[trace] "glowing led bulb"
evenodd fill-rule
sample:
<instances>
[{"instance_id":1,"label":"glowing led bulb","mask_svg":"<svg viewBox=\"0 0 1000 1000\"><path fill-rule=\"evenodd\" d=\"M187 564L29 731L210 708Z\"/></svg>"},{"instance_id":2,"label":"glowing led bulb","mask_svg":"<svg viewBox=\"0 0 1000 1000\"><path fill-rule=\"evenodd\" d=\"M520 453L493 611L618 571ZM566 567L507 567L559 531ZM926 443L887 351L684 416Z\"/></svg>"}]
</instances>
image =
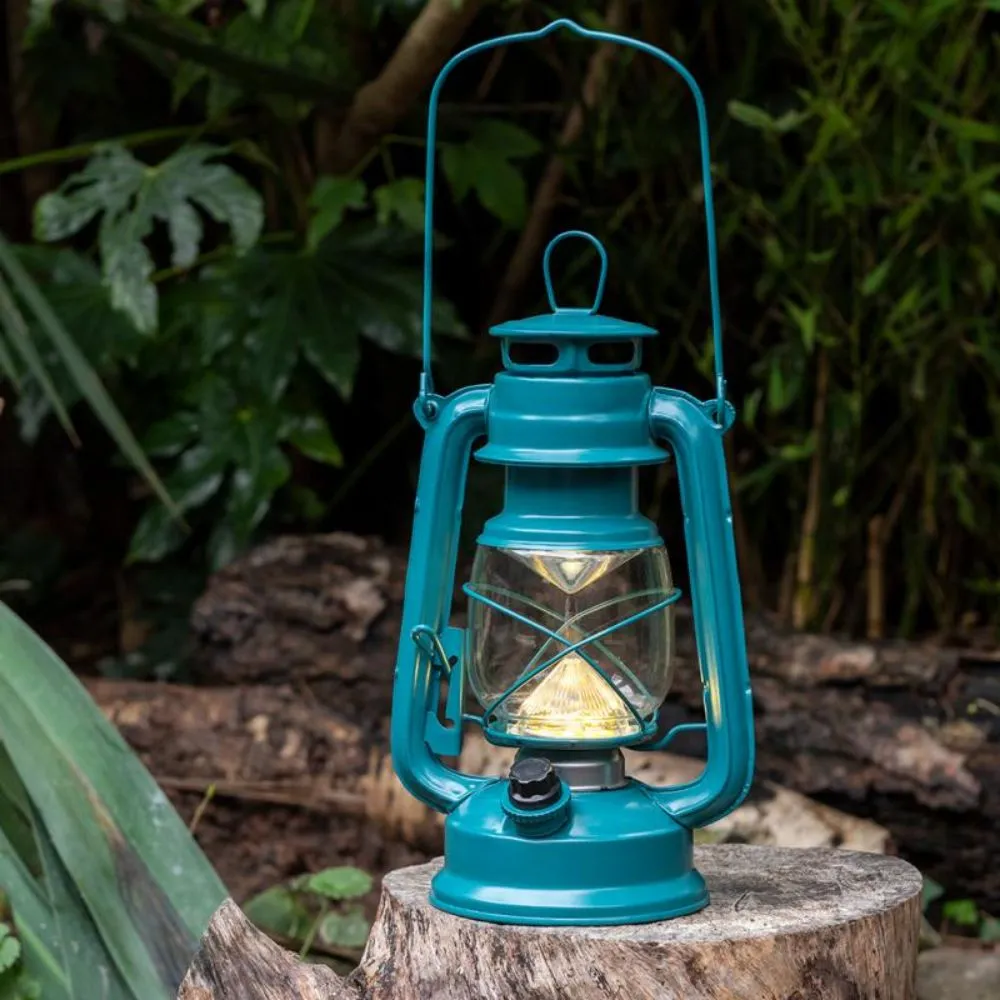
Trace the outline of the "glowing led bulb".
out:
<instances>
[{"instance_id":1,"label":"glowing led bulb","mask_svg":"<svg viewBox=\"0 0 1000 1000\"><path fill-rule=\"evenodd\" d=\"M631 550L619 552L600 552L545 550L509 550L510 555L529 566L545 580L567 594L575 594L594 583L610 571L619 567L636 555L639 550Z\"/></svg>"},{"instance_id":2,"label":"glowing led bulb","mask_svg":"<svg viewBox=\"0 0 1000 1000\"><path fill-rule=\"evenodd\" d=\"M623 701L621 695L581 658L575 654L569 654L545 672L534 690L520 703L510 726L510 732L521 735L561 739L604 739L631 735L639 731L639 726Z\"/></svg>"}]
</instances>

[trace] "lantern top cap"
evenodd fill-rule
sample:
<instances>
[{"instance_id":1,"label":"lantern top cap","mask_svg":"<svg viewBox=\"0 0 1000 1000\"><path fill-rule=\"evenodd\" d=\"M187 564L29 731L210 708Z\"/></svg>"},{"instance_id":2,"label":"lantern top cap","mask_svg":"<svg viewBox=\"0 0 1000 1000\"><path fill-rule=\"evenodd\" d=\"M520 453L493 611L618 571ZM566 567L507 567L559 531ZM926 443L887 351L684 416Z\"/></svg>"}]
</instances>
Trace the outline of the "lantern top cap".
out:
<instances>
[{"instance_id":1,"label":"lantern top cap","mask_svg":"<svg viewBox=\"0 0 1000 1000\"><path fill-rule=\"evenodd\" d=\"M581 340L626 340L655 336L657 332L654 328L638 323L603 315L598 312L605 289L608 267L607 252L599 240L591 234L571 229L554 237L547 246L543 259L544 279L551 312L525 318L511 320L492 327L490 332L493 336L526 340L549 340L563 338ZM556 299L550 270L552 252L558 244L569 238L580 238L590 243L598 252L601 268L593 303L590 308L569 308L560 306Z\"/></svg>"}]
</instances>

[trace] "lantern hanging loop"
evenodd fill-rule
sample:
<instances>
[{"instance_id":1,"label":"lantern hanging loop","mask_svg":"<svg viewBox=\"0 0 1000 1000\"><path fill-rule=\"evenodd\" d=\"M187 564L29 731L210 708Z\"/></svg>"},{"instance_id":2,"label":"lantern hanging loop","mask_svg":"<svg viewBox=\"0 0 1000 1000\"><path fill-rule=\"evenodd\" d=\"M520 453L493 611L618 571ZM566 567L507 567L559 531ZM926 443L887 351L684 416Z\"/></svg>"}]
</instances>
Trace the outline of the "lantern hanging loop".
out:
<instances>
[{"instance_id":1,"label":"lantern hanging loop","mask_svg":"<svg viewBox=\"0 0 1000 1000\"><path fill-rule=\"evenodd\" d=\"M422 327L422 352L423 364L416 410L421 419L432 420L437 416L431 368L432 348L434 206L438 107L443 86L454 68L470 57L503 46L542 39L561 29L588 40L619 45L652 56L675 71L688 87L695 104L698 126L705 219L715 376L715 420L720 429L726 428L726 386L724 370L715 218L712 185L709 135L704 97L697 83L687 68L677 59L661 49L641 40L610 32L586 28L564 17L534 31L514 33L482 41L455 54L445 65L437 76L429 98L425 174L424 253ZM602 278L593 312L599 304L606 265L602 257ZM546 284L550 302L554 305L551 284L546 267Z\"/></svg>"},{"instance_id":2,"label":"lantern hanging loop","mask_svg":"<svg viewBox=\"0 0 1000 1000\"><path fill-rule=\"evenodd\" d=\"M578 238L586 240L597 250L600 260L600 274L592 305L584 311L592 315L597 313L603 299L608 273L608 254L602 243L590 233L579 230L569 230L561 233L552 239L546 248L543 258L543 274L548 301L553 312L561 312L572 311L558 305L551 275L551 258L553 251L558 244L569 238Z\"/></svg>"}]
</instances>

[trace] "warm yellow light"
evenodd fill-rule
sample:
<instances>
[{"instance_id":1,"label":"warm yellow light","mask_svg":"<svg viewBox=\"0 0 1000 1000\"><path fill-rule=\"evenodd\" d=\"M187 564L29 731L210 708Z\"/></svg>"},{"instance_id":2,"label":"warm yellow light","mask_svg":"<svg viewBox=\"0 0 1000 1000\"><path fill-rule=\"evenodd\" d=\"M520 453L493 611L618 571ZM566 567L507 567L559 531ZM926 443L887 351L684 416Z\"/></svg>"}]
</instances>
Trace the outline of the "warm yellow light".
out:
<instances>
[{"instance_id":1,"label":"warm yellow light","mask_svg":"<svg viewBox=\"0 0 1000 1000\"><path fill-rule=\"evenodd\" d=\"M610 571L620 566L636 555L640 550L604 552L544 550L509 550L512 555L528 565L544 579L567 594L575 594L594 583Z\"/></svg>"},{"instance_id":2,"label":"warm yellow light","mask_svg":"<svg viewBox=\"0 0 1000 1000\"><path fill-rule=\"evenodd\" d=\"M569 654L545 672L536 687L520 704L513 716L509 729L512 734L567 740L612 738L631 735L639 732L639 726L618 693L578 655Z\"/></svg>"}]
</instances>

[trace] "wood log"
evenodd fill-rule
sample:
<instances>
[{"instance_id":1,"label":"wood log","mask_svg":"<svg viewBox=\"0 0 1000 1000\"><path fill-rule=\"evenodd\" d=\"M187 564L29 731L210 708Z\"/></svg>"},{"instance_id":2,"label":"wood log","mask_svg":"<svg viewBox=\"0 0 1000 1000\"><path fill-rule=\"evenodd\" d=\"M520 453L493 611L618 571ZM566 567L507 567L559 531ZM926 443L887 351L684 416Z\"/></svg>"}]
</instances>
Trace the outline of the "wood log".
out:
<instances>
[{"instance_id":1,"label":"wood log","mask_svg":"<svg viewBox=\"0 0 1000 1000\"><path fill-rule=\"evenodd\" d=\"M748 617L748 644L757 715L758 776L879 823L890 830L900 852L958 896L974 897L986 910L1000 910L1000 840L994 833L1000 821L1000 673L997 653L969 648L944 648L926 643L866 642L785 632L766 617ZM195 608L192 622L198 644L198 674L215 683L278 682L306 687L325 705L367 728L383 750L406 560L376 540L333 535L274 539L216 575ZM675 688L660 716L663 727L700 718L702 694L691 628L680 620ZM696 757L704 750L695 739L684 738L670 749Z\"/></svg>"},{"instance_id":2,"label":"wood log","mask_svg":"<svg viewBox=\"0 0 1000 1000\"><path fill-rule=\"evenodd\" d=\"M698 914L668 921L617 927L548 928L498 925L451 916L431 907L426 894L438 862L396 871L386 877L377 918L358 969L345 979L301 963L254 931L231 902L215 915L177 1000L558 1000L608 1000L625 997L649 1000L754 1000L769 997L791 1000L914 999L921 888L921 875L902 860L845 851L801 851L745 846L716 846L696 849L696 862L708 881L713 902Z\"/></svg>"},{"instance_id":3,"label":"wood log","mask_svg":"<svg viewBox=\"0 0 1000 1000\"><path fill-rule=\"evenodd\" d=\"M216 797L249 805L288 806L324 814L337 822L353 816L378 826L385 836L425 852L425 858L441 852L443 817L414 799L402 788L385 753L367 741L363 728L286 687L203 688L93 678L86 683L94 698L168 793L194 793L190 806L211 789ZM771 782L760 781L746 803L699 836L705 842L732 841L790 847L840 846L857 850L884 852L891 848L888 832L878 825L825 806ZM681 785L696 778L702 762L666 752L625 751L628 773L651 785ZM467 733L458 768L473 775L505 775L513 762L514 750L490 745L475 731ZM283 818L279 810L273 819L276 830L281 830ZM228 851L215 862L228 870ZM355 823L356 837L365 836Z\"/></svg>"}]
</instances>

